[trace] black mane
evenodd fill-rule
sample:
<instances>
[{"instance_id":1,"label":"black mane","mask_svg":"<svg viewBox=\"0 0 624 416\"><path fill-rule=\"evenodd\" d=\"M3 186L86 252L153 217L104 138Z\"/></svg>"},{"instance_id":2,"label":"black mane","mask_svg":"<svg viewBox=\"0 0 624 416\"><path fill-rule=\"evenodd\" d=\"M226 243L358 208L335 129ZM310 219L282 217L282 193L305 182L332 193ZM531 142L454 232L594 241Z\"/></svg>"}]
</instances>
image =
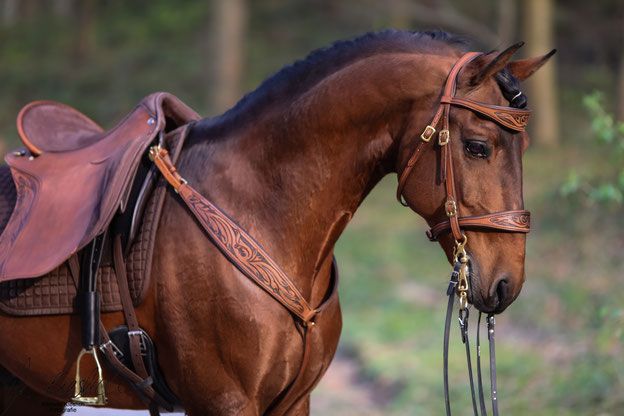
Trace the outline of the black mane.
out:
<instances>
[{"instance_id":1,"label":"black mane","mask_svg":"<svg viewBox=\"0 0 624 416\"><path fill-rule=\"evenodd\" d=\"M445 47L466 48L467 42L460 37L441 31L426 31L420 32L389 30L379 32L371 32L352 39L337 41L329 46L312 51L307 57L283 68L263 82L257 89L243 97L233 108L226 112L223 116L228 116L253 106L258 102L263 103L271 100L271 96L287 89L290 95L295 96L307 90L324 78L354 61L383 52L421 52Z\"/></svg>"},{"instance_id":2,"label":"black mane","mask_svg":"<svg viewBox=\"0 0 624 416\"><path fill-rule=\"evenodd\" d=\"M379 32L371 32L352 39L338 41L327 47L318 49L312 52L305 58L283 68L267 79L257 88L243 97L236 105L220 116L210 119L204 119L193 128L196 133L204 135L210 129L213 136L217 130L227 129L231 126L240 126L244 121L276 100L283 100L287 97L296 98L326 77L353 62L383 52L415 52L454 53L466 51L469 43L466 39L441 30L429 31L411 31L386 30ZM497 75L497 80L505 97L515 106L522 108L527 104L524 95L512 99L519 92L517 80L506 70Z\"/></svg>"},{"instance_id":3,"label":"black mane","mask_svg":"<svg viewBox=\"0 0 624 416\"><path fill-rule=\"evenodd\" d=\"M204 128L216 127L215 124L238 124L250 115L254 114L277 99L284 100L285 96L294 97L298 96L332 73L357 60L383 52L425 52L430 51L439 53L456 50L465 50L468 44L464 38L442 31L411 31L386 30L379 32L373 32L351 39L338 41L327 47L318 49L312 52L305 58L283 68L267 79L257 88L243 97L236 105L220 116L202 121Z\"/></svg>"}]
</instances>

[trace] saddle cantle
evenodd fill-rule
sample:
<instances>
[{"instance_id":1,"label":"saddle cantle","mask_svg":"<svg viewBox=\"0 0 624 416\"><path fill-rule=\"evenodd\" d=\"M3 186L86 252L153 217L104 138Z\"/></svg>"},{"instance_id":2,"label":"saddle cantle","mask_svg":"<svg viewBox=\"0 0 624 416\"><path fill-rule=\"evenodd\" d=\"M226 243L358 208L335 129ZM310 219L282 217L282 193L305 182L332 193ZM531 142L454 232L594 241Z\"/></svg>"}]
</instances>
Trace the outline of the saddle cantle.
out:
<instances>
[{"instance_id":1,"label":"saddle cantle","mask_svg":"<svg viewBox=\"0 0 624 416\"><path fill-rule=\"evenodd\" d=\"M113 129L104 133L96 132L97 124L69 107L47 102L34 102L21 111L18 123L24 144L32 152L16 152L8 155L5 159L11 170L17 196L13 212L0 237L0 282L16 279L27 279L41 276L53 270L107 229L116 213L126 209L135 175L147 148L168 125L179 126L200 118L195 112L174 96L166 93L156 93L147 97ZM57 134L66 130L73 125L79 133L70 136L65 146ZM61 116L62 124L55 125L54 114ZM49 142L45 134L48 128L52 134Z\"/></svg>"},{"instance_id":2,"label":"saddle cantle","mask_svg":"<svg viewBox=\"0 0 624 416\"><path fill-rule=\"evenodd\" d=\"M102 138L103 129L94 121L74 108L61 103L50 101L35 101L25 106L19 113L17 119L17 127L21 140L29 151L34 155L40 155L45 153L77 150L93 144Z\"/></svg>"}]
</instances>

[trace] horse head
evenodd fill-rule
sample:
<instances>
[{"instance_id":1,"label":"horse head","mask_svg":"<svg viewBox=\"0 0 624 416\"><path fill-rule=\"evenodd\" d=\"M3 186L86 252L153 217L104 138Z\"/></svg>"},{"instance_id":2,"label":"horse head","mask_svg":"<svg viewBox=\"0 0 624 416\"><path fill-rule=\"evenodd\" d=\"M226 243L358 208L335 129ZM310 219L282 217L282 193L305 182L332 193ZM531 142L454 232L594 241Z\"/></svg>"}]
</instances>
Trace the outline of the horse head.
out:
<instances>
[{"instance_id":1,"label":"horse head","mask_svg":"<svg viewBox=\"0 0 624 416\"><path fill-rule=\"evenodd\" d=\"M439 241L450 261L454 259L458 248L465 248L469 262L469 301L483 312L500 313L519 295L525 278L524 264L526 232L528 232L529 214L524 209L522 190L522 156L530 140L523 127L528 120L527 100L517 84L532 74L550 58L554 51L537 58L510 62L511 57L523 44L519 43L501 52L467 54L461 57L432 57L431 71L432 76L447 83L414 107L405 127L402 131L398 160L400 180L398 196L433 227L429 233L430 239ZM422 144L432 141L435 151L427 151ZM424 132L423 127L434 117ZM437 133L439 140L432 140Z\"/></svg>"}]
</instances>

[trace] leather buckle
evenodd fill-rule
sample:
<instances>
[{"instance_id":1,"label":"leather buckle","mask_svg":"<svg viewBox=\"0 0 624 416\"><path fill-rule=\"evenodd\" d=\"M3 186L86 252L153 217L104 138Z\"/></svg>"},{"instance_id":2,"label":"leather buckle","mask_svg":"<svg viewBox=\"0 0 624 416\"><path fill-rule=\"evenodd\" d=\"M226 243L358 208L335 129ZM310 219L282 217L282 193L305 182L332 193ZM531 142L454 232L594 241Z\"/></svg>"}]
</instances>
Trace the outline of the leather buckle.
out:
<instances>
[{"instance_id":1,"label":"leather buckle","mask_svg":"<svg viewBox=\"0 0 624 416\"><path fill-rule=\"evenodd\" d=\"M439 140L438 142L440 146L444 146L445 145L449 142L450 138L450 134L449 130L445 129L439 132Z\"/></svg>"},{"instance_id":2,"label":"leather buckle","mask_svg":"<svg viewBox=\"0 0 624 416\"><path fill-rule=\"evenodd\" d=\"M433 126L429 125L428 125L423 132L420 137L425 142L429 142L433 136L436 132L436 130Z\"/></svg>"},{"instance_id":3,"label":"leather buckle","mask_svg":"<svg viewBox=\"0 0 624 416\"><path fill-rule=\"evenodd\" d=\"M445 210L447 217L451 218L457 215L457 205L455 201L451 199L450 199L446 201L445 206Z\"/></svg>"}]
</instances>

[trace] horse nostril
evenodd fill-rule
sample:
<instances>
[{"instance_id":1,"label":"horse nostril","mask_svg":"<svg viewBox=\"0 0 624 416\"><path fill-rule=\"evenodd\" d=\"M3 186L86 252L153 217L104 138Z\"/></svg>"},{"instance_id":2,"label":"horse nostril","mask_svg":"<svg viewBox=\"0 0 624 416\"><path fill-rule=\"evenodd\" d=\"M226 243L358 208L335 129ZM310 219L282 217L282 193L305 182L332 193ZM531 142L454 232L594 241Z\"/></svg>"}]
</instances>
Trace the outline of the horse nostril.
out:
<instances>
[{"instance_id":1,"label":"horse nostril","mask_svg":"<svg viewBox=\"0 0 624 416\"><path fill-rule=\"evenodd\" d=\"M498 283L496 288L496 292L498 299L499 304L504 304L507 297L509 293L509 284L507 278L502 278L504 279L500 279Z\"/></svg>"}]
</instances>

